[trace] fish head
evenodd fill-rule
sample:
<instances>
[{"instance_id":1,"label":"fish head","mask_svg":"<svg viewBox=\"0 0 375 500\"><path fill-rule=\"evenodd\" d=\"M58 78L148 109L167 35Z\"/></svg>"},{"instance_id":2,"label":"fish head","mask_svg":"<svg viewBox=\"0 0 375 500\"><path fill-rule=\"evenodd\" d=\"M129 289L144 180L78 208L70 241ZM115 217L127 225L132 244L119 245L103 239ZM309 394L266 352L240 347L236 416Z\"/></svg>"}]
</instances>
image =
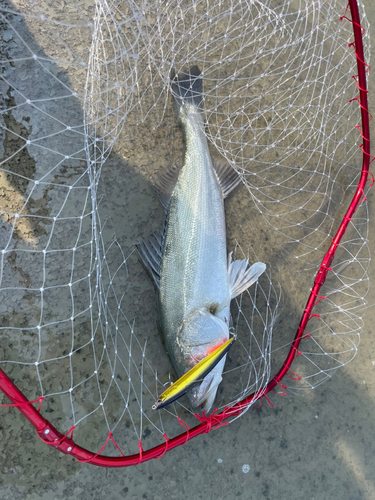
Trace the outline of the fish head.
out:
<instances>
[{"instance_id":1,"label":"fish head","mask_svg":"<svg viewBox=\"0 0 375 500\"><path fill-rule=\"evenodd\" d=\"M183 364L184 372L189 369L200 361L223 344L229 339L229 331L228 324L220 318L216 316L206 309L198 309L193 311L185 318L176 338L176 346L175 357L178 362Z\"/></svg>"},{"instance_id":2,"label":"fish head","mask_svg":"<svg viewBox=\"0 0 375 500\"><path fill-rule=\"evenodd\" d=\"M206 309L200 309L194 311L186 317L177 336L176 341L175 359L180 376L227 341L229 337L229 331L228 324L222 319L216 316ZM201 382L190 391L187 395L192 406L196 407L203 404L206 411L209 411L214 401L218 387L222 379L222 373L225 362L226 355L204 378Z\"/></svg>"}]
</instances>

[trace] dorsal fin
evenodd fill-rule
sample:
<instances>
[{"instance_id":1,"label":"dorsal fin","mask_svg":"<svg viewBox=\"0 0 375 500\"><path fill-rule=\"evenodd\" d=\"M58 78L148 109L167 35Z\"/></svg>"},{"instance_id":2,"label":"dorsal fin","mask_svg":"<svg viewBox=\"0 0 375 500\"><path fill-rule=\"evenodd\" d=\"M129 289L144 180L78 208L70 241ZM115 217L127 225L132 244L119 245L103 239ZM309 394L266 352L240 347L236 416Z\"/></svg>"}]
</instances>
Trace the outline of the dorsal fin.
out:
<instances>
[{"instance_id":1,"label":"dorsal fin","mask_svg":"<svg viewBox=\"0 0 375 500\"><path fill-rule=\"evenodd\" d=\"M225 199L231 191L241 183L241 178L231 165L230 165L224 161L221 160L217 161L213 161L213 166L220 186L222 190L223 196Z\"/></svg>"},{"instance_id":2,"label":"dorsal fin","mask_svg":"<svg viewBox=\"0 0 375 500\"><path fill-rule=\"evenodd\" d=\"M160 274L160 267L161 263L162 251L164 240L164 229L161 231L157 231L152 234L149 238L142 239L140 243L136 244L136 249L141 260L147 272L150 276L154 282L157 288L159 288Z\"/></svg>"},{"instance_id":3,"label":"dorsal fin","mask_svg":"<svg viewBox=\"0 0 375 500\"><path fill-rule=\"evenodd\" d=\"M232 251L228 257L228 265L229 283L231 291L231 297L232 299L244 292L248 288L254 283L258 280L259 276L265 271L266 267L264 263L259 262L255 263L248 269L248 259L240 260L236 260L232 262Z\"/></svg>"},{"instance_id":4,"label":"dorsal fin","mask_svg":"<svg viewBox=\"0 0 375 500\"><path fill-rule=\"evenodd\" d=\"M153 182L154 188L159 198L165 209L167 209L169 204L172 193L177 182L177 180L181 167L179 166L172 166L165 174L157 175Z\"/></svg>"}]
</instances>

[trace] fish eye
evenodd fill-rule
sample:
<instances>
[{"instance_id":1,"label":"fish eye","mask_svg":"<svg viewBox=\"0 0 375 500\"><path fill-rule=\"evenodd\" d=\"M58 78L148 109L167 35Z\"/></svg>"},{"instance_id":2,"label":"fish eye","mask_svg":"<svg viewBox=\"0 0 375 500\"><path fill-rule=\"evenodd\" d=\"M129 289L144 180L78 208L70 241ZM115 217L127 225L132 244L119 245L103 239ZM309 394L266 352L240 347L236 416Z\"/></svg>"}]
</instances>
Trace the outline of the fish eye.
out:
<instances>
[{"instance_id":1,"label":"fish eye","mask_svg":"<svg viewBox=\"0 0 375 500\"><path fill-rule=\"evenodd\" d=\"M218 304L214 303L216 304L211 304L209 308L209 312L214 315L215 314L216 314L218 308Z\"/></svg>"}]
</instances>

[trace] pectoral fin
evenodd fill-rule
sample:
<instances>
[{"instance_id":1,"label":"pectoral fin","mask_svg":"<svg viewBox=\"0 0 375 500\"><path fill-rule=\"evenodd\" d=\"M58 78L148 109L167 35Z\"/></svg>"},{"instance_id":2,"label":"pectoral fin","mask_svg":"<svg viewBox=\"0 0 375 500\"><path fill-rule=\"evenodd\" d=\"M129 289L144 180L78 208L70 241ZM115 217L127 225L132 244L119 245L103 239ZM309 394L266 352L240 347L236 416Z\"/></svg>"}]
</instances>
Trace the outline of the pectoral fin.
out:
<instances>
[{"instance_id":1,"label":"pectoral fin","mask_svg":"<svg viewBox=\"0 0 375 500\"><path fill-rule=\"evenodd\" d=\"M228 268L229 280L231 291L231 298L234 298L242 293L258 280L259 276L265 271L266 267L264 263L259 262L255 263L248 269L248 259L240 260L236 260L232 262L232 251L228 257Z\"/></svg>"}]
</instances>

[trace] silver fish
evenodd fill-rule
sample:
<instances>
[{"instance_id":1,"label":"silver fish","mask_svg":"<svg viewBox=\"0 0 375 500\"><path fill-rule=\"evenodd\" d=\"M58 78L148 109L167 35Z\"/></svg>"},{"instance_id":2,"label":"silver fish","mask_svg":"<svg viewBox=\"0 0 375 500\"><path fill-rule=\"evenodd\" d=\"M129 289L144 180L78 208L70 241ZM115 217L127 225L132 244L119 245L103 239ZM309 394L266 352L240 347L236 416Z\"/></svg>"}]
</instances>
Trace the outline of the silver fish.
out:
<instances>
[{"instance_id":1,"label":"silver fish","mask_svg":"<svg viewBox=\"0 0 375 500\"><path fill-rule=\"evenodd\" d=\"M184 131L186 144L185 160L182 169L173 168L167 175L159 177L156 188L166 209L166 223L163 231L155 234L137 245L138 252L146 268L154 280L158 290L160 323L166 347L176 372L180 377L211 352L228 340L230 321L230 301L249 287L265 270L265 263L255 263L249 269L247 259L232 262L232 253L227 258L224 199L240 182L240 178L231 166L223 164L216 165L212 162L205 133L202 109L202 76L196 65L182 74L172 77L172 90L178 115ZM225 361L225 356L203 380L187 394L193 408L203 404L203 409L209 411L213 404L221 380Z\"/></svg>"}]
</instances>

